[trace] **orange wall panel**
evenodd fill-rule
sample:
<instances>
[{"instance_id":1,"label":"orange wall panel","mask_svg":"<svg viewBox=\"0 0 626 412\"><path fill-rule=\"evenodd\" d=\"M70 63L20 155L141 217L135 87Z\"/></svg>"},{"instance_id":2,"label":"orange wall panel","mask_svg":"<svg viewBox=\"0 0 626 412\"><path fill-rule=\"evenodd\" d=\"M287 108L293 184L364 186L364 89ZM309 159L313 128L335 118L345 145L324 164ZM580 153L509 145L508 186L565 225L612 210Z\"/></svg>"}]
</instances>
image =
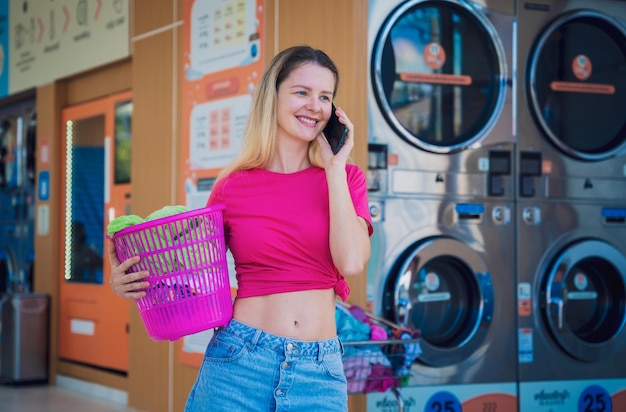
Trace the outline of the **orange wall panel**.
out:
<instances>
[{"instance_id":1,"label":"orange wall panel","mask_svg":"<svg viewBox=\"0 0 626 412\"><path fill-rule=\"evenodd\" d=\"M133 66L133 141L131 170L133 182L132 215L146 216L153 211L167 205L175 204L174 189L178 154L177 147L178 141L173 122L176 110L174 94L174 66L176 58L173 54L174 35L171 29L139 40L134 43ZM173 374L171 355L173 344L169 342L154 342L148 336L138 312L135 308L130 315L129 382L128 389L130 406L143 410L156 411L166 410L172 395L170 384L170 378Z\"/></svg>"},{"instance_id":2,"label":"orange wall panel","mask_svg":"<svg viewBox=\"0 0 626 412\"><path fill-rule=\"evenodd\" d=\"M76 76L60 82L60 86L64 89L65 98L64 105L72 105L108 95L114 93L129 90L132 86L131 67L131 59L129 58Z\"/></svg>"},{"instance_id":3,"label":"orange wall panel","mask_svg":"<svg viewBox=\"0 0 626 412\"><path fill-rule=\"evenodd\" d=\"M133 9L131 13L134 17L131 23L131 37L140 36L152 31L161 29L172 24L177 20L178 10L178 5L182 0L139 0L131 2Z\"/></svg>"}]
</instances>

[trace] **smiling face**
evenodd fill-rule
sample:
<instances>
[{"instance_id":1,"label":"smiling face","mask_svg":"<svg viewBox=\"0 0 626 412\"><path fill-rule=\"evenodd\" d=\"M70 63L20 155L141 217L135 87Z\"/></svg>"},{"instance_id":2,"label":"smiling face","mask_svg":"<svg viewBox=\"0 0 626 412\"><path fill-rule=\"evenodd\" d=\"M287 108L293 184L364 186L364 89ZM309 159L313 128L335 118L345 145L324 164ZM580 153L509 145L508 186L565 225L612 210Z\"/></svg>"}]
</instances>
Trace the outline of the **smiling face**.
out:
<instances>
[{"instance_id":1,"label":"smiling face","mask_svg":"<svg viewBox=\"0 0 626 412\"><path fill-rule=\"evenodd\" d=\"M279 85L277 100L277 127L278 131L277 140L278 144L307 144L312 141L321 133L331 114L333 94L335 87L335 77L329 69L313 63L306 63L292 71L286 79Z\"/></svg>"}]
</instances>

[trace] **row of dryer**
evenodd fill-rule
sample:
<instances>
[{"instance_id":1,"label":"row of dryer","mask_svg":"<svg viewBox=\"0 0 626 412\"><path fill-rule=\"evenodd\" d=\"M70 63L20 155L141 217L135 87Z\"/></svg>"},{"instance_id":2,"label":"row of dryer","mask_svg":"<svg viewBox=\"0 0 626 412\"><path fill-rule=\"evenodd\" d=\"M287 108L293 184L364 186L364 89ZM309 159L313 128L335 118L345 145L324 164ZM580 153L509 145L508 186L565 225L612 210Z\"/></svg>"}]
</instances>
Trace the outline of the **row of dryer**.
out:
<instances>
[{"instance_id":1,"label":"row of dryer","mask_svg":"<svg viewBox=\"0 0 626 412\"><path fill-rule=\"evenodd\" d=\"M368 278L368 297L375 313L401 325L421 330L423 352L413 366L407 388L400 389L408 411L626 411L626 2L615 0L369 0L368 42L369 54L368 117L369 125L368 189L375 229ZM382 411L394 402L386 394L368 395L368 410Z\"/></svg>"}]
</instances>

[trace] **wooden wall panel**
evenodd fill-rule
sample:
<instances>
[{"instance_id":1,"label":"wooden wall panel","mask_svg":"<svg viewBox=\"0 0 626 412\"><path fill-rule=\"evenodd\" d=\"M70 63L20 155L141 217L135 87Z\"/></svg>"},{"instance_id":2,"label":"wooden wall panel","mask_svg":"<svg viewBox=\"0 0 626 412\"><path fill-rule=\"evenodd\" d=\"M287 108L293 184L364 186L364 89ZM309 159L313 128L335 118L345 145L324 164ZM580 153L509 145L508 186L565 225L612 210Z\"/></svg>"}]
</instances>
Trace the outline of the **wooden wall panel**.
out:
<instances>
[{"instance_id":1,"label":"wooden wall panel","mask_svg":"<svg viewBox=\"0 0 626 412\"><path fill-rule=\"evenodd\" d=\"M173 127L173 120L177 107L173 107L173 91L171 58L172 54L172 33L164 32L143 40L135 45L135 61L133 67L133 102L133 162L132 166L133 184L133 213L144 216L163 206L175 203L175 176L178 159L178 140Z\"/></svg>"},{"instance_id":2,"label":"wooden wall panel","mask_svg":"<svg viewBox=\"0 0 626 412\"><path fill-rule=\"evenodd\" d=\"M180 74L181 22L182 0L157 0L149 2L135 2L133 56L133 90L135 98L133 121L133 213L145 216L152 211L169 204L179 204L178 194L178 183L182 172L179 165L180 147L179 125L180 119ZM142 410L159 411L178 411L183 409L185 400L197 374L197 369L178 364L176 358L179 343L153 342L147 336L142 322L136 310L131 312L129 405Z\"/></svg>"},{"instance_id":3,"label":"wooden wall panel","mask_svg":"<svg viewBox=\"0 0 626 412\"><path fill-rule=\"evenodd\" d=\"M160 30L176 21L175 18L178 3L182 4L182 0L136 0L131 2L133 9L133 18L131 27L132 31L132 37L138 36L154 30Z\"/></svg>"},{"instance_id":4,"label":"wooden wall panel","mask_svg":"<svg viewBox=\"0 0 626 412\"><path fill-rule=\"evenodd\" d=\"M170 401L171 411L182 411L184 407L189 393L197 376L199 368L179 363L177 358L183 342L180 340L174 344L173 361L172 388L173 397ZM177 150L180 150L180 145L181 139L179 126L182 120L180 106L181 108L182 88L182 81L184 76L182 70L182 37L183 33L182 18L183 2L179 0L177 4L175 19L182 24L172 29L175 36L174 58L173 58L175 75L173 79L177 88L175 95L176 99L174 103L176 110L174 110L175 134L173 137L177 143ZM182 181L182 167L178 166L174 171L177 183ZM176 196L179 196L180 191L180 187L175 184ZM185 199L178 199L177 203L183 204Z\"/></svg>"},{"instance_id":5,"label":"wooden wall panel","mask_svg":"<svg viewBox=\"0 0 626 412\"><path fill-rule=\"evenodd\" d=\"M131 170L133 178L132 213L142 216L146 216L153 211L167 205L176 203L174 187L175 174L174 170L177 166L176 136L173 132L174 107L173 62L173 35L171 31L163 31L135 42L133 60L133 141ZM137 310L131 310L130 323L129 372L129 406L143 410L155 411L168 410L167 406L172 398L170 379L173 374L172 365L173 344L169 342L154 342L148 336Z\"/></svg>"},{"instance_id":6,"label":"wooden wall panel","mask_svg":"<svg viewBox=\"0 0 626 412\"><path fill-rule=\"evenodd\" d=\"M128 58L90 71L59 82L64 91L65 97L63 103L64 106L68 106L98 98L122 91L130 90L132 86L131 68L132 66L130 58Z\"/></svg>"},{"instance_id":7,"label":"wooden wall panel","mask_svg":"<svg viewBox=\"0 0 626 412\"><path fill-rule=\"evenodd\" d=\"M55 382L57 364L58 314L58 287L60 275L57 270L60 266L61 253L58 244L60 226L58 217L60 212L60 202L59 193L62 174L57 171L61 169L61 120L60 111L65 97L64 92L54 83L43 86L37 89L37 158L40 163L41 143L46 139L48 143L49 163L45 166L50 172L50 178L49 187L50 197L48 201L42 203L37 196L35 200L35 228L38 224L38 211L41 206L48 209L48 234L38 236L36 228L34 244L36 256L34 267L34 292L50 295L50 307L49 366L49 374L51 383ZM37 168L41 170L42 165L38 163Z\"/></svg>"}]
</instances>

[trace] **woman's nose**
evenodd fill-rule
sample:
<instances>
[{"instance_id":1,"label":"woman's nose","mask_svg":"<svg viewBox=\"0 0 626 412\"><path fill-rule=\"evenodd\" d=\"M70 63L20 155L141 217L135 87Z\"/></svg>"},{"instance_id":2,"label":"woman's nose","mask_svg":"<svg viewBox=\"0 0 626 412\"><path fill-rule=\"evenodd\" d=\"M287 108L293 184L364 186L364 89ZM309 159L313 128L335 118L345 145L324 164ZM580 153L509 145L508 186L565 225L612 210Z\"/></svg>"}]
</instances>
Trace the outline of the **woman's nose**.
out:
<instances>
[{"instance_id":1,"label":"woman's nose","mask_svg":"<svg viewBox=\"0 0 626 412\"><path fill-rule=\"evenodd\" d=\"M313 98L312 100L311 98L307 104L307 109L313 111L317 111L321 110L321 106L319 101L317 99Z\"/></svg>"}]
</instances>

